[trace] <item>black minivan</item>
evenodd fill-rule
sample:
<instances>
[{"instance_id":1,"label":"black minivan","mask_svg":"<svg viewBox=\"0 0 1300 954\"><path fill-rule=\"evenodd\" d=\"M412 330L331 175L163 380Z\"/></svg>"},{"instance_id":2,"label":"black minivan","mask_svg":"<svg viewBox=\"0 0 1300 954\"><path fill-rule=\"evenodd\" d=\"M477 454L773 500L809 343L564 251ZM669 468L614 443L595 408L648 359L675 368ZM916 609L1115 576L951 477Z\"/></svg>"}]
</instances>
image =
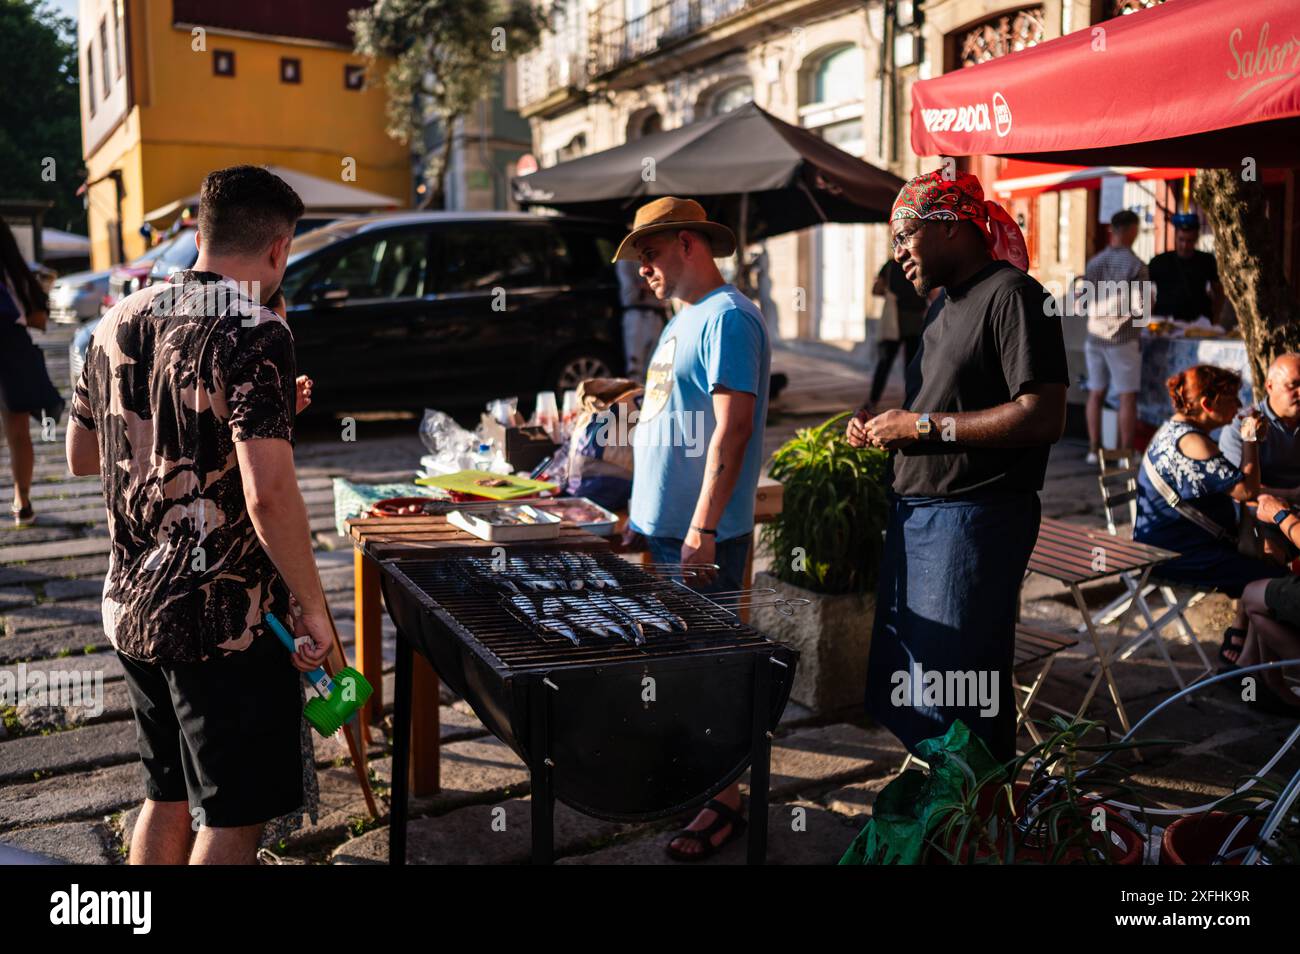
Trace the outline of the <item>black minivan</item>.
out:
<instances>
[{"instance_id":1,"label":"black minivan","mask_svg":"<svg viewBox=\"0 0 1300 954\"><path fill-rule=\"evenodd\" d=\"M539 389L561 392L588 378L623 372L620 296L616 271L609 262L623 233L605 223L573 218L490 212L407 212L345 219L295 238L283 284L299 369L313 378L313 411L478 407L494 397L518 395L525 406Z\"/></svg>"}]
</instances>

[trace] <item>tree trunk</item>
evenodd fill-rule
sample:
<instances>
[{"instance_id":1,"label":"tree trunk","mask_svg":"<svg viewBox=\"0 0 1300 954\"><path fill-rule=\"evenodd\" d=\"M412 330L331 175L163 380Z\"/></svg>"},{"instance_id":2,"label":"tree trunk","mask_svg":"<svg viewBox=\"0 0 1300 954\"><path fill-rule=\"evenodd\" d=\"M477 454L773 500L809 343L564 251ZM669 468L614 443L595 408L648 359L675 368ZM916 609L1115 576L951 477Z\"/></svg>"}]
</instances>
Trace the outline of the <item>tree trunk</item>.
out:
<instances>
[{"instance_id":1,"label":"tree trunk","mask_svg":"<svg viewBox=\"0 0 1300 954\"><path fill-rule=\"evenodd\" d=\"M1258 182L1243 182L1238 169L1201 169L1196 172L1195 198L1213 228L1220 281L1235 310L1247 348L1257 397L1261 394L1267 368L1280 353L1300 351L1300 306L1285 276L1281 257L1274 243L1269 219L1264 214L1266 203L1264 190Z\"/></svg>"}]
</instances>

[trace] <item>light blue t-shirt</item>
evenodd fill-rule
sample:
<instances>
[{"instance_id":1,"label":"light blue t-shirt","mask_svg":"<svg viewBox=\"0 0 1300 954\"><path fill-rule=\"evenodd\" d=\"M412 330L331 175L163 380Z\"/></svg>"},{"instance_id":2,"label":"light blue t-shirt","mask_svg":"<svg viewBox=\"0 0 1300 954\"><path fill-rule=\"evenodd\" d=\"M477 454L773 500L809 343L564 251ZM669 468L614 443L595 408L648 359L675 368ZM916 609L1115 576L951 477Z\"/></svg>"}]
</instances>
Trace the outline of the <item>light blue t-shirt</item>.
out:
<instances>
[{"instance_id":1,"label":"light blue t-shirt","mask_svg":"<svg viewBox=\"0 0 1300 954\"><path fill-rule=\"evenodd\" d=\"M756 488L763 460L763 433L767 414L771 348L762 317L755 305L730 284L720 286L677 314L665 327L648 371L646 390L633 439L635 465L629 523L642 535L684 538L689 530L705 475L708 444L717 426L711 395L716 386L755 394L753 433L748 443L738 481L717 528L719 541L744 535L752 530Z\"/></svg>"}]
</instances>

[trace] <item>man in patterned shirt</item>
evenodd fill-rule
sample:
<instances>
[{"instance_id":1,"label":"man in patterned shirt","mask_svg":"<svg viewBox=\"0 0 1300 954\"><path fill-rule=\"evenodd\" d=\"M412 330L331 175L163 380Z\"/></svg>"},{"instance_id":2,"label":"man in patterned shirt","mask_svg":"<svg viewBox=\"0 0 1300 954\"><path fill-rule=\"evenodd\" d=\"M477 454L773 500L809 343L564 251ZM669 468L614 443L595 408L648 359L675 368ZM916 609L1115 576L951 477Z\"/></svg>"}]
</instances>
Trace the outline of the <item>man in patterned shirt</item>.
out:
<instances>
[{"instance_id":1,"label":"man in patterned shirt","mask_svg":"<svg viewBox=\"0 0 1300 954\"><path fill-rule=\"evenodd\" d=\"M101 475L112 547L102 601L106 634L121 660L136 720L146 796L129 851L131 863L253 863L264 824L303 805L301 683L297 672L320 665L333 638L291 455L295 405L295 363L292 337L284 320L263 305L282 280L301 200L285 182L260 167L239 166L210 173L201 186L195 268L129 296L109 311L96 329L73 400L66 457L73 475ZM295 631L311 640L290 657L261 620L268 611L288 620L296 603Z\"/></svg>"},{"instance_id":2,"label":"man in patterned shirt","mask_svg":"<svg viewBox=\"0 0 1300 954\"><path fill-rule=\"evenodd\" d=\"M1146 265L1131 251L1139 230L1139 219L1136 213L1126 209L1112 215L1110 245L1087 262L1085 276L1090 301L1085 348L1089 395L1086 411L1089 440L1088 463L1096 463L1101 441L1102 409L1108 390L1117 396L1119 403L1118 440L1121 448L1132 448L1135 437L1137 397L1140 386L1141 359L1138 329L1132 318L1141 315L1141 283L1148 280Z\"/></svg>"}]
</instances>

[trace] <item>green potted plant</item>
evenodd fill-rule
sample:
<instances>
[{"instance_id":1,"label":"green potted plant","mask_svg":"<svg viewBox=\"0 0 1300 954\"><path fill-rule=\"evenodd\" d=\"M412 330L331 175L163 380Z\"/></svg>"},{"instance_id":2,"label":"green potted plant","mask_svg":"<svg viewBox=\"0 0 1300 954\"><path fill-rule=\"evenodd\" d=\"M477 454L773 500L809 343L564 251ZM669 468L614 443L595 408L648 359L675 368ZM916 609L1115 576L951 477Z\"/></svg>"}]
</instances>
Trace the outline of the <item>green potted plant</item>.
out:
<instances>
[{"instance_id":1,"label":"green potted plant","mask_svg":"<svg viewBox=\"0 0 1300 954\"><path fill-rule=\"evenodd\" d=\"M755 576L756 588L772 588L784 599L807 599L811 604L788 616L759 600L752 613L755 627L801 651L790 697L815 711L825 712L861 702L874 615L875 592L887 515L888 454L876 448L853 448L843 437L847 412L814 427L801 429L774 454L769 474L783 485L783 512L763 527L761 540L772 555L772 571Z\"/></svg>"},{"instance_id":2,"label":"green potted plant","mask_svg":"<svg viewBox=\"0 0 1300 954\"><path fill-rule=\"evenodd\" d=\"M1126 770L1105 755L1166 742L1111 742L1105 724L1089 720L1069 721L1055 716L1041 725L1043 740L1006 765L996 762L980 740L958 719L944 736L920 743L919 755L929 763L929 771L908 770L878 794L870 821L850 847L840 864L1141 864L1146 847L1145 815L1141 825L1115 810L1112 800L1142 807L1142 800L1125 780Z\"/></svg>"}]
</instances>

